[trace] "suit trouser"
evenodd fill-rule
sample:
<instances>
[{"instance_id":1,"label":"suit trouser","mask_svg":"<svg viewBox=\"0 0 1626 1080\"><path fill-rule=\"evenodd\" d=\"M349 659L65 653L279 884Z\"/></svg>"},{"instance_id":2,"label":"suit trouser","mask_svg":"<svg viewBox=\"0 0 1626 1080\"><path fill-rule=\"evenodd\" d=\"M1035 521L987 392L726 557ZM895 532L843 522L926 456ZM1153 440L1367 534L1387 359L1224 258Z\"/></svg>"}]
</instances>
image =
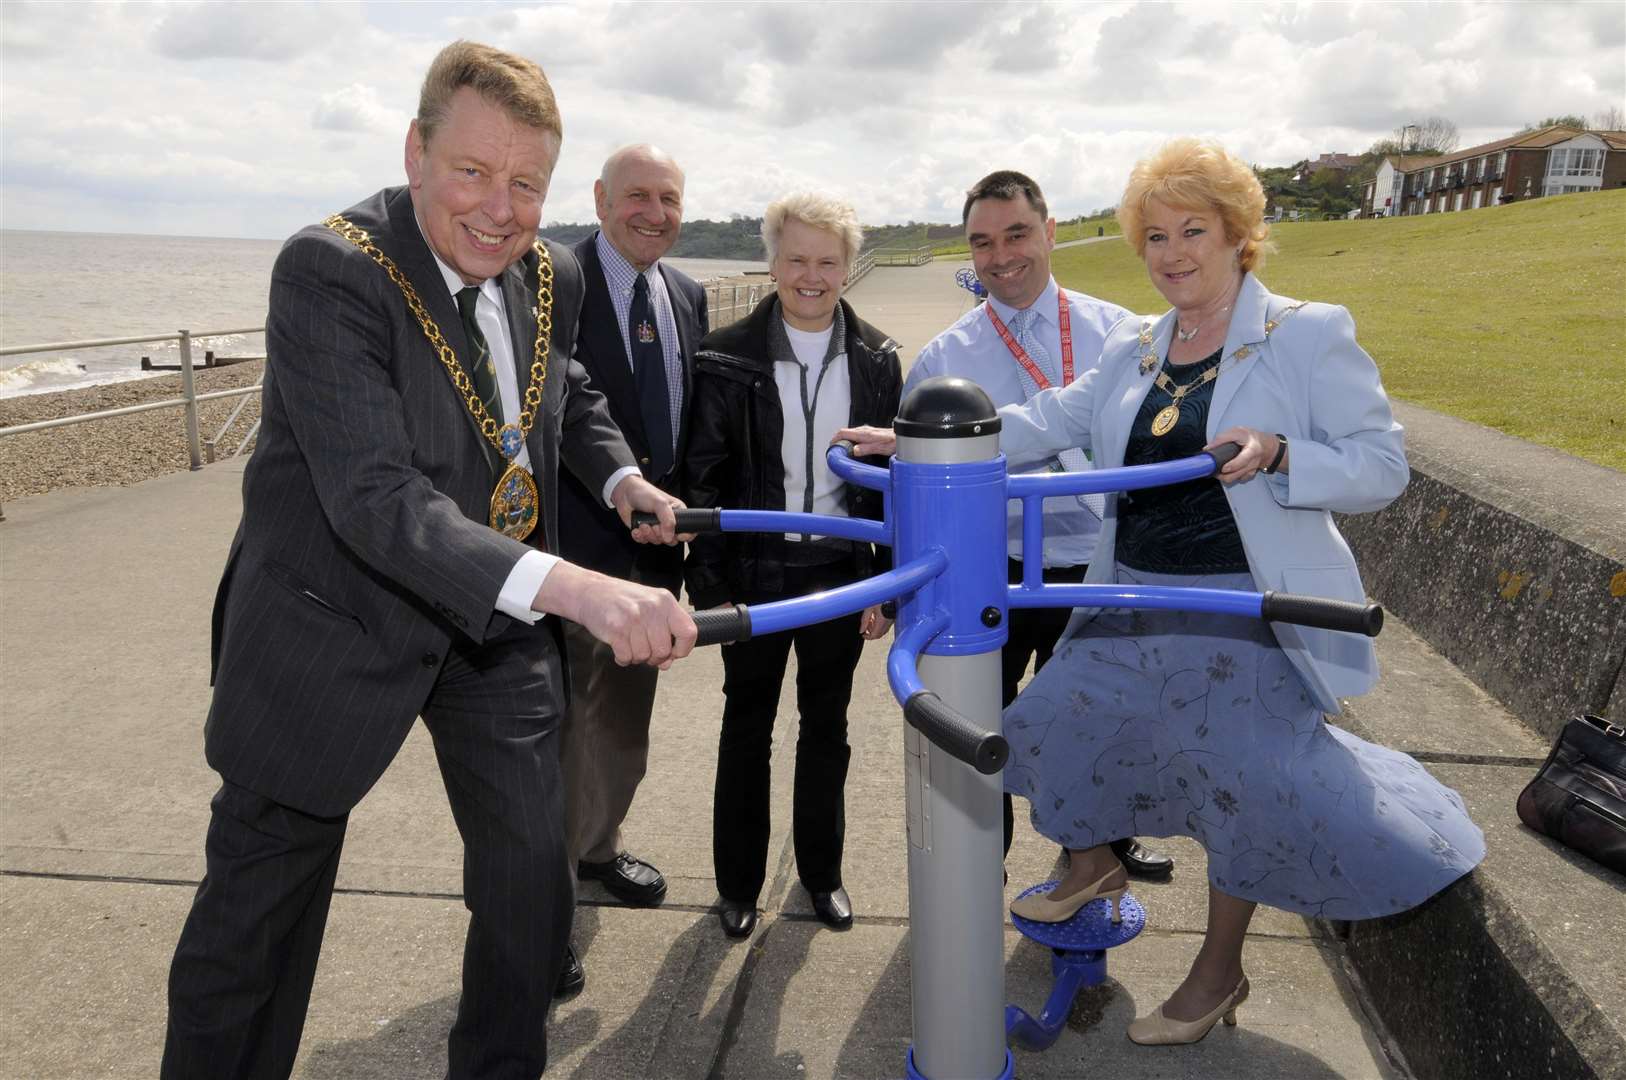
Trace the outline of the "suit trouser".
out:
<instances>
[{"instance_id":1,"label":"suit trouser","mask_svg":"<svg viewBox=\"0 0 1626 1080\"><path fill-rule=\"evenodd\" d=\"M561 764L565 787L565 820L567 856L573 871L579 860L601 863L611 860L624 849L621 828L647 769L650 723L660 669L644 664L621 666L616 663L613 650L576 623L564 622L572 694L560 730Z\"/></svg>"},{"instance_id":2,"label":"suit trouser","mask_svg":"<svg viewBox=\"0 0 1626 1080\"><path fill-rule=\"evenodd\" d=\"M784 674L792 646L797 656L796 694L799 719L793 790L793 839L799 877L809 892L828 892L840 887L844 831L844 786L851 752L846 740L848 710L854 673L863 648L857 612L803 628L770 634L723 646L725 701L714 795L713 850L717 888L722 898L742 904L755 903L765 882L770 827L771 747ZM785 568L784 599L851 582L850 560L826 566Z\"/></svg>"},{"instance_id":3,"label":"suit trouser","mask_svg":"<svg viewBox=\"0 0 1626 1080\"><path fill-rule=\"evenodd\" d=\"M563 668L553 647L539 663L534 629L515 628L486 646L452 651L422 715L434 745L454 817L464 843L464 900L470 914L462 967L462 995L448 1045L448 1075L453 1078L536 1078L546 1063L545 1019L566 946L575 901L564 855L555 706ZM165 1078L283 1078L290 1074L298 1051L347 819L315 817L263 797L227 780L214 799L206 846L206 872L181 935L169 978L170 1015L162 1071Z\"/></svg>"},{"instance_id":4,"label":"suit trouser","mask_svg":"<svg viewBox=\"0 0 1626 1080\"><path fill-rule=\"evenodd\" d=\"M1031 658L1036 673L1048 662L1056 644L1071 618L1072 608L1010 608L1007 621L1008 639L1001 652L1001 708L1008 707L1017 697L1020 683ZM1043 582L1075 584L1083 582L1088 565L1043 568L1042 577ZM1003 794L1003 848L1007 854L1014 838L1014 813L1011 795ZM1008 582L1016 585L1022 581L1023 563L1020 559L1008 558Z\"/></svg>"}]
</instances>

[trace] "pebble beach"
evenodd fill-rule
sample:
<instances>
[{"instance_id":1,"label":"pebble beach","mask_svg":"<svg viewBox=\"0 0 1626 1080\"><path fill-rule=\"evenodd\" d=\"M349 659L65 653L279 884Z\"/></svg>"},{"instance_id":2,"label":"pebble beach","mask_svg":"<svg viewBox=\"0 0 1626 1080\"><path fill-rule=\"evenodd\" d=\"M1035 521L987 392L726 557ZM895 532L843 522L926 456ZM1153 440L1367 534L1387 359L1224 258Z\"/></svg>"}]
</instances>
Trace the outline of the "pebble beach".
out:
<instances>
[{"instance_id":1,"label":"pebble beach","mask_svg":"<svg viewBox=\"0 0 1626 1080\"><path fill-rule=\"evenodd\" d=\"M0 438L0 502L73 487L126 486L189 467L183 410L180 406ZM0 398L0 428L180 397L179 373L58 392ZM253 385L259 382L265 362L257 360L194 372L198 394ZM199 403L199 438L212 438L242 399L235 397ZM258 395L253 394L217 453L222 459L234 452L259 415Z\"/></svg>"}]
</instances>

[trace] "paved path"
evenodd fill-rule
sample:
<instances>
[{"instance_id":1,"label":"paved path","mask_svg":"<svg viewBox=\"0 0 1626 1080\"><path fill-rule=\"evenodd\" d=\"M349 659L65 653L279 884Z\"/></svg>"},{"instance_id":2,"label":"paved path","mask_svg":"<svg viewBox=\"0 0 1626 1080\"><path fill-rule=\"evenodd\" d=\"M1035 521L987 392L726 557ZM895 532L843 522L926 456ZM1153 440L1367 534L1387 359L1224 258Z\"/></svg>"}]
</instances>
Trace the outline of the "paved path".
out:
<instances>
[{"instance_id":1,"label":"paved path","mask_svg":"<svg viewBox=\"0 0 1626 1080\"><path fill-rule=\"evenodd\" d=\"M166 967L199 874L208 800L217 782L202 760L210 600L239 511L240 461L123 488L60 492L10 503L0 533L0 961L0 1079L155 1076L161 1041ZM711 913L710 796L721 702L718 652L706 649L662 678L650 772L626 828L632 845L664 870L672 886L662 909L631 912L587 885L575 935L588 969L588 989L552 1015L553 1075L589 1078L869 1078L901 1075L911 1030L900 716L885 687L883 648L867 649L853 703L845 878L859 914L851 932L834 934L817 923L795 878L789 828L793 702L784 702L774 792L771 880L758 933L749 944L726 941ZM442 1075L444 1038L454 1014L465 913L460 902L460 849L422 726L353 817L296 1077L425 1079ZM1338 945L1297 917L1261 911L1247 952L1254 993L1236 1029L1220 1029L1195 1048L1150 1051L1129 1044L1122 1028L1171 992L1200 943L1205 887L1197 846L1183 840L1165 845L1181 861L1173 882L1135 888L1151 913L1151 929L1112 957L1109 983L1081 995L1058 1044L1044 1054L1017 1052L1020 1077L1400 1077L1366 1022ZM970 303L953 282L953 262L876 271L854 291L857 309L914 351ZM1049 988L1049 956L1007 929L1006 996L1037 1013ZM1055 850L1022 826L1010 860L1011 892L1053 875Z\"/></svg>"}]
</instances>

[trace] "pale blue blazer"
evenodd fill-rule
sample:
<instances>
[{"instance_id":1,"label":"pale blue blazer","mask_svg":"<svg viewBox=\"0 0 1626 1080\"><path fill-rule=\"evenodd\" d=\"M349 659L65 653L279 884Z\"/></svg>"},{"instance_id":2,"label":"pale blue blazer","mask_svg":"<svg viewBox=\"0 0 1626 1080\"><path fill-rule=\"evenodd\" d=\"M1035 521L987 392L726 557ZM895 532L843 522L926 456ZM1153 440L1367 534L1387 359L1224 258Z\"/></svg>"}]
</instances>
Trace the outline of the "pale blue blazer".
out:
<instances>
[{"instance_id":1,"label":"pale blue blazer","mask_svg":"<svg viewBox=\"0 0 1626 1080\"><path fill-rule=\"evenodd\" d=\"M1374 362L1356 342L1353 320L1344 307L1311 302L1289 313L1296 301L1273 295L1250 273L1244 276L1224 348L1226 358L1245 345L1251 353L1239 361L1227 360L1216 381L1208 418L1207 437L1235 425L1286 435L1290 448L1290 473L1256 477L1225 488L1257 588L1360 602L1367 598L1352 554L1330 515L1381 510L1401 493L1409 479L1401 425L1395 421ZM1096 468L1120 467L1133 421L1160 368L1141 373L1141 329L1152 328L1152 351L1161 366L1175 323L1173 310L1153 321L1130 317L1119 322L1104 343L1100 364L1065 388L1042 391L1024 404L1002 407L1000 447L1013 463L1024 463L1075 445L1091 449ZM1324 712L1339 713L1339 698L1366 693L1377 680L1373 643L1365 636L1274 623L1271 629ZM1114 576L1117 495L1108 496L1097 558L1091 562L1086 581L1111 582ZM1069 631L1095 614L1094 609L1080 609ZM1266 322L1280 321L1267 340Z\"/></svg>"}]
</instances>

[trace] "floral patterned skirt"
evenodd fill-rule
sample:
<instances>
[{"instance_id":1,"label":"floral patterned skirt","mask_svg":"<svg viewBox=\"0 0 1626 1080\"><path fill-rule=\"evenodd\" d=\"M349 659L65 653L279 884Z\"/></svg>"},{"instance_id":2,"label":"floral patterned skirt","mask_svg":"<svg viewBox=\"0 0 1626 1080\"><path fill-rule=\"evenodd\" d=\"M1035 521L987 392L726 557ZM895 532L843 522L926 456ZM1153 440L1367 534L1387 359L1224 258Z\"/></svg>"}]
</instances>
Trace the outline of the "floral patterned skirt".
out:
<instances>
[{"instance_id":1,"label":"floral patterned skirt","mask_svg":"<svg viewBox=\"0 0 1626 1080\"><path fill-rule=\"evenodd\" d=\"M1406 755L1370 743L1327 723L1263 620L1214 614L1113 609L1071 628L1051 659L1004 714L1004 732L1012 748L1004 788L1029 800L1034 828L1058 843L1077 850L1129 836L1191 836L1207 849L1210 883L1226 894L1309 915L1348 920L1382 916L1416 906L1473 868L1485 856L1483 837L1456 794ZM1119 565L1119 582L1246 590L1256 588L1249 574L1182 576L1147 573Z\"/></svg>"}]
</instances>

